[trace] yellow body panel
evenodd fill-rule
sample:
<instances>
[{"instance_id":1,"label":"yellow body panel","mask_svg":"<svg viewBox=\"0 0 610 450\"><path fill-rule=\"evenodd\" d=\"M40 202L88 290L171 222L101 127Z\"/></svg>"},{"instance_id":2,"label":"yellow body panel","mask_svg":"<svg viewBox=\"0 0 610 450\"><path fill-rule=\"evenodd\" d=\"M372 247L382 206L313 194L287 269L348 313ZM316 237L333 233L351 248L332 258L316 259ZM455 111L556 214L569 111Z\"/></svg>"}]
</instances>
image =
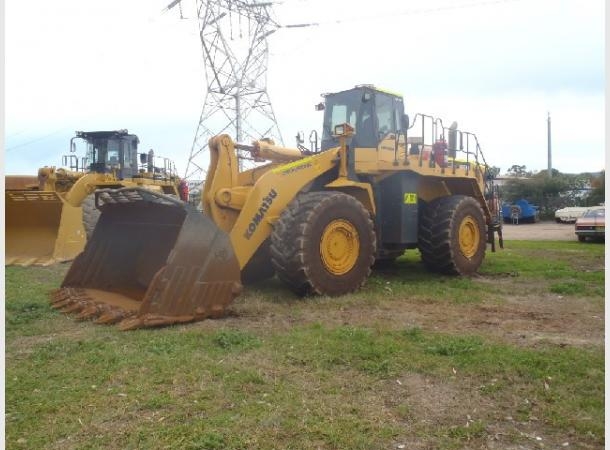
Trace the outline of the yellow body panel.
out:
<instances>
[{"instance_id":1,"label":"yellow body panel","mask_svg":"<svg viewBox=\"0 0 610 450\"><path fill-rule=\"evenodd\" d=\"M346 178L338 178L332 182L325 185L325 188L340 191L353 196L360 201L371 214L375 214L376 210L372 188L369 183L362 183L353 181Z\"/></svg>"}]
</instances>

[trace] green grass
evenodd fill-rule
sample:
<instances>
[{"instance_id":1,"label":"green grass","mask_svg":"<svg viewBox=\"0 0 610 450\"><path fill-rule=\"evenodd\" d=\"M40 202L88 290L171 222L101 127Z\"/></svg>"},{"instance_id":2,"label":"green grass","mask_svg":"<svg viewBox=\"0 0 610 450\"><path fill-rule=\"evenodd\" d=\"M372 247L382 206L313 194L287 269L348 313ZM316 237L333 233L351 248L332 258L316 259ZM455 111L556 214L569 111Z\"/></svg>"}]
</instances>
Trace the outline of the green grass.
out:
<instances>
[{"instance_id":1,"label":"green grass","mask_svg":"<svg viewBox=\"0 0 610 450\"><path fill-rule=\"evenodd\" d=\"M162 329L121 332L116 328L73 321L48 307L47 292L59 285L67 266L47 268L6 268L6 447L13 448L174 448L179 449L326 448L383 449L414 441L424 448L481 448L499 428L506 437L497 446L537 445L524 436L533 430L544 435L548 449L569 440L573 448L604 448L604 352L598 345L564 346L543 342L524 347L477 331L461 334L413 325L370 320L340 322L341 312L385 308L398 314L408 298L411 306L427 305L457 309L501 304L508 296L532 291L588 302L603 315L603 246L580 246L569 243L511 242L504 251L488 254L481 273L486 283L477 278L438 277L424 272L415 251L403 257L396 266L376 273L362 291L339 299L297 299L274 281L248 290L236 309L242 316Z\"/></svg>"},{"instance_id":2,"label":"green grass","mask_svg":"<svg viewBox=\"0 0 610 450\"><path fill-rule=\"evenodd\" d=\"M604 259L605 245L592 245L584 246L580 243L575 241L508 241L507 248L496 253L488 253L485 263L481 270L481 274L485 276L496 276L500 275L517 277L525 281L536 281L543 282L548 292L560 294L598 297L603 298L605 293L604 288Z\"/></svg>"},{"instance_id":3,"label":"green grass","mask_svg":"<svg viewBox=\"0 0 610 450\"><path fill-rule=\"evenodd\" d=\"M30 325L45 327L44 321L56 316L48 306L47 295L49 291L58 287L62 276L67 267L66 265L57 265L50 267L27 268L17 267L5 267L5 316L7 334L17 329L19 333L29 333L38 334L39 328L31 329Z\"/></svg>"}]
</instances>

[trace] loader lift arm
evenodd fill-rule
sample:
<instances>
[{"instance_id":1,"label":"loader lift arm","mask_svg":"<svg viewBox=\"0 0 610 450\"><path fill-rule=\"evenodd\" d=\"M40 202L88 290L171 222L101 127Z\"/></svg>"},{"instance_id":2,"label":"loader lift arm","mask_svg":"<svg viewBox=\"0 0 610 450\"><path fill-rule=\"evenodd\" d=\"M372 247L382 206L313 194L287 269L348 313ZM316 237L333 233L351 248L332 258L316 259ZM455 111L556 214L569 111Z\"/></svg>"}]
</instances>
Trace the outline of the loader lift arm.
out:
<instances>
[{"instance_id":1,"label":"loader lift arm","mask_svg":"<svg viewBox=\"0 0 610 450\"><path fill-rule=\"evenodd\" d=\"M211 139L209 145L212 157L211 170L204 188L204 209L220 227L229 232L231 243L236 255L240 268L244 267L262 243L271 235L273 223L287 206L305 186L337 166L339 159L337 148L281 165L274 163L253 170L263 173L256 176L256 184L248 186L240 185L237 181L239 176L253 176L254 174L238 174L235 145L229 136L221 135ZM287 159L285 153L277 153L279 158ZM228 179L234 184L229 186ZM290 176L290 183L285 182Z\"/></svg>"}]
</instances>

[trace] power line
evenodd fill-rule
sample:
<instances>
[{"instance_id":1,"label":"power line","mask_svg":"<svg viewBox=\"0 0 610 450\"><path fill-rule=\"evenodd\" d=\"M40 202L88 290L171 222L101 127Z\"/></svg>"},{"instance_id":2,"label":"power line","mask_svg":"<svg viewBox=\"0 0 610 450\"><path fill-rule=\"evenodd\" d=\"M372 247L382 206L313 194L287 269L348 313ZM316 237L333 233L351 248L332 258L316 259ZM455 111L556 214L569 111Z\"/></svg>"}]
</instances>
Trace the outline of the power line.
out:
<instances>
[{"instance_id":1,"label":"power line","mask_svg":"<svg viewBox=\"0 0 610 450\"><path fill-rule=\"evenodd\" d=\"M355 22L365 21L369 22L375 20L391 18L401 16L426 14L456 10L506 3L512 3L522 0L486 0L475 2L434 7L435 8L424 8L399 11L385 11L381 14L343 19L330 20L317 22L313 22L279 25L284 28L300 28L316 26L321 26L343 24Z\"/></svg>"},{"instance_id":2,"label":"power line","mask_svg":"<svg viewBox=\"0 0 610 450\"><path fill-rule=\"evenodd\" d=\"M5 137L6 140L11 139L18 135L22 134L28 131L27 129L22 129L24 130L17 131L10 134L6 136Z\"/></svg>"},{"instance_id":3,"label":"power line","mask_svg":"<svg viewBox=\"0 0 610 450\"><path fill-rule=\"evenodd\" d=\"M51 133L35 139L16 145L9 147L5 149L6 152L19 148L44 140L48 138L61 132L65 131L65 129L60 129Z\"/></svg>"}]
</instances>

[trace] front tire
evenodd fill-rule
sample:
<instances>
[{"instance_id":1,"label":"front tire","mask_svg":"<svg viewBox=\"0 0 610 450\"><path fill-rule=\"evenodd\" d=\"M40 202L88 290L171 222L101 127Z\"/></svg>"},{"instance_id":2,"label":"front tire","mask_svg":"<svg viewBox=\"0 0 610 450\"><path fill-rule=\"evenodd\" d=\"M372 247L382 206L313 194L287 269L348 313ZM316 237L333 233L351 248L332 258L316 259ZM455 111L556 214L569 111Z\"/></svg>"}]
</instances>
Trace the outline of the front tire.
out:
<instances>
[{"instance_id":1,"label":"front tire","mask_svg":"<svg viewBox=\"0 0 610 450\"><path fill-rule=\"evenodd\" d=\"M486 228L484 214L478 202L472 197L460 195L438 198L428 204L420 220L419 247L423 261L427 268L432 271L448 274L471 275L478 270L485 256L486 244Z\"/></svg>"},{"instance_id":2,"label":"front tire","mask_svg":"<svg viewBox=\"0 0 610 450\"><path fill-rule=\"evenodd\" d=\"M322 295L338 296L357 290L364 284L370 273L375 258L376 246L376 239L372 221L368 212L360 202L353 197L340 192L312 192L299 195L282 213L275 225L271 238L271 258L278 277L299 295L317 294Z\"/></svg>"},{"instance_id":3,"label":"front tire","mask_svg":"<svg viewBox=\"0 0 610 450\"><path fill-rule=\"evenodd\" d=\"M241 280L244 285L251 285L272 278L275 274L273 266L271 262L269 238L261 244L261 245L242 270L241 275Z\"/></svg>"},{"instance_id":4,"label":"front tire","mask_svg":"<svg viewBox=\"0 0 610 450\"><path fill-rule=\"evenodd\" d=\"M95 206L95 192L87 196L83 201L82 205L83 221L83 226L84 226L87 239L88 241L90 239L101 214L101 213Z\"/></svg>"}]
</instances>

